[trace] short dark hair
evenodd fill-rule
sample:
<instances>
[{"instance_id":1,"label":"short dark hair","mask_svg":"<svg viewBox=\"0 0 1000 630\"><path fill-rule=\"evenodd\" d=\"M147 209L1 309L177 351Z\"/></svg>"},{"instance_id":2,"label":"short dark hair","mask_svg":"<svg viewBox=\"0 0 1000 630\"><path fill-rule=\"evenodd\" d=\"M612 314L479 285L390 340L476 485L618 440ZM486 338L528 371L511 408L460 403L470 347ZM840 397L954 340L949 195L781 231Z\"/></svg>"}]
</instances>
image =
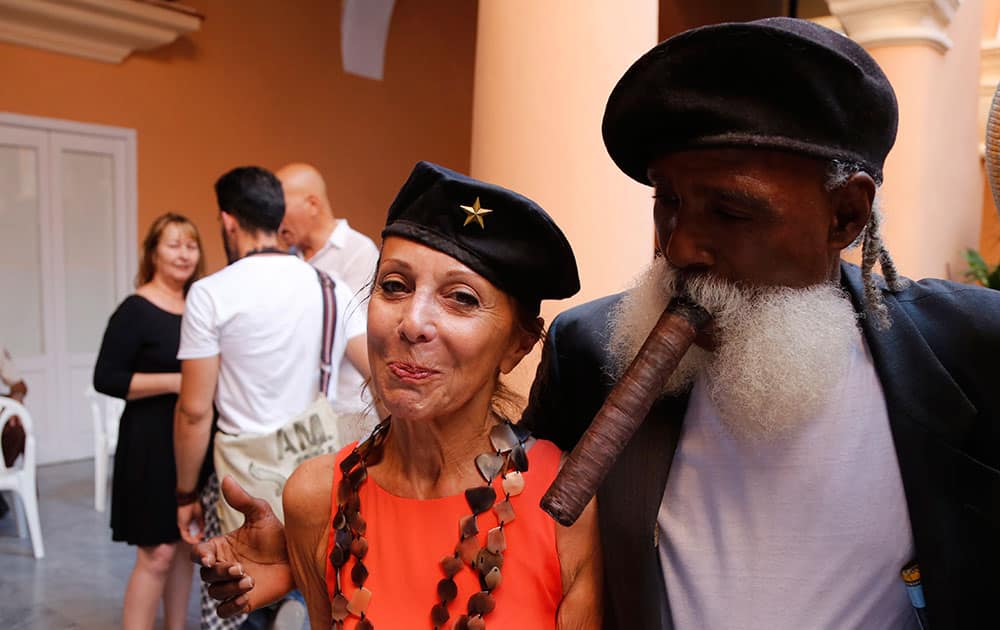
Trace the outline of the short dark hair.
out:
<instances>
[{"instance_id":1,"label":"short dark hair","mask_svg":"<svg viewBox=\"0 0 1000 630\"><path fill-rule=\"evenodd\" d=\"M220 177L214 185L219 209L233 216L243 230L250 232L276 232L284 217L285 209L283 189L280 182L274 174L263 168L255 166L247 166L234 168Z\"/></svg>"}]
</instances>

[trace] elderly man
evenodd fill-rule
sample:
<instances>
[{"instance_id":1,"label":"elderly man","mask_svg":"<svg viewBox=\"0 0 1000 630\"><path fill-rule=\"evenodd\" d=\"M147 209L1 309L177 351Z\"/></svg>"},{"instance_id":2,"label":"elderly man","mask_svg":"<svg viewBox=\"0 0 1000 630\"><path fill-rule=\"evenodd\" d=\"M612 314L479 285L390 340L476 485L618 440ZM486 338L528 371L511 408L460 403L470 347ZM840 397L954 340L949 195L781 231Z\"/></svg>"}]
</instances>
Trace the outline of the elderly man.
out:
<instances>
[{"instance_id":1,"label":"elderly man","mask_svg":"<svg viewBox=\"0 0 1000 630\"><path fill-rule=\"evenodd\" d=\"M335 219L327 194L326 184L319 171L309 164L291 163L276 172L284 191L286 213L279 230L279 238L286 247L294 247L298 254L315 267L346 283L354 295L362 294L373 276L379 253L372 240L350 227L346 219ZM337 398L341 407L351 411L365 411L369 401L363 395L363 383L369 372L366 363L359 370L345 357L340 367L337 389ZM364 308L359 300L351 305L352 310Z\"/></svg>"},{"instance_id":2,"label":"elderly man","mask_svg":"<svg viewBox=\"0 0 1000 630\"><path fill-rule=\"evenodd\" d=\"M852 40L809 22L777 17L752 23L715 25L682 33L653 48L628 70L609 97L602 132L611 157L628 176L654 188L653 212L660 255L632 290L577 307L554 319L524 421L539 435L571 449L673 295L682 290L713 312L714 323L689 351L598 493L605 556L608 627L705 629L916 628L925 620L935 629L996 627L994 572L1000 557L1000 293L931 279L913 283L899 277L881 240L876 195L885 158L896 138L897 110L893 89L873 59ZM915 562L922 574L922 590L910 601L899 571ZM840 261L840 252L857 241L863 243L862 268ZM880 261L884 281L871 271Z\"/></svg>"}]
</instances>

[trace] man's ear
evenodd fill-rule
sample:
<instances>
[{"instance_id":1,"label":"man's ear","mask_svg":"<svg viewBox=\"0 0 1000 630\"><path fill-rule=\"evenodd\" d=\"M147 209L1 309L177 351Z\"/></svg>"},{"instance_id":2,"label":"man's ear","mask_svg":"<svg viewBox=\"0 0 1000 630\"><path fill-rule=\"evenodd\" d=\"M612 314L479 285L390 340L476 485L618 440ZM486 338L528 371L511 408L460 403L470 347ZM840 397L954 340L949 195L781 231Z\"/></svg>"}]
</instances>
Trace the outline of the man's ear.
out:
<instances>
[{"instance_id":1,"label":"man's ear","mask_svg":"<svg viewBox=\"0 0 1000 630\"><path fill-rule=\"evenodd\" d=\"M220 211L220 217L223 225L223 229L230 234L234 231L237 224L235 217L228 213L224 211Z\"/></svg>"},{"instance_id":2,"label":"man's ear","mask_svg":"<svg viewBox=\"0 0 1000 630\"><path fill-rule=\"evenodd\" d=\"M841 250L847 248L863 231L871 216L876 189L876 184L870 175L864 172L858 172L850 176L845 184L832 192L832 213L829 234L829 243L832 249Z\"/></svg>"},{"instance_id":3,"label":"man's ear","mask_svg":"<svg viewBox=\"0 0 1000 630\"><path fill-rule=\"evenodd\" d=\"M318 197L314 194L307 194L304 199L309 209L309 216L314 217L318 215L322 210L322 206Z\"/></svg>"}]
</instances>

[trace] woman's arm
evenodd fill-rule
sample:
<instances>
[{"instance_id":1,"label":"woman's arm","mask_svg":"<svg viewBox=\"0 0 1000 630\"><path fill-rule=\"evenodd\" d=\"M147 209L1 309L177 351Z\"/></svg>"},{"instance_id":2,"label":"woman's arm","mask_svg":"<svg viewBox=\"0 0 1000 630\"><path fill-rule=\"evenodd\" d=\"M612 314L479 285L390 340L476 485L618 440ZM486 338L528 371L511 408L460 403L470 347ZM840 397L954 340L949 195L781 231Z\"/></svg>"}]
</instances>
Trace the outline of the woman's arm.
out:
<instances>
[{"instance_id":1,"label":"woman's arm","mask_svg":"<svg viewBox=\"0 0 1000 630\"><path fill-rule=\"evenodd\" d=\"M158 395L179 393L180 389L181 375L179 371L175 373L133 373L126 396L126 400L131 400Z\"/></svg>"},{"instance_id":2,"label":"woman's arm","mask_svg":"<svg viewBox=\"0 0 1000 630\"><path fill-rule=\"evenodd\" d=\"M557 615L557 630L589 630L601 627L603 618L603 577L602 554L598 529L596 498L592 499L574 525L567 527L556 525L556 540L562 575L563 597Z\"/></svg>"},{"instance_id":3,"label":"woman's arm","mask_svg":"<svg viewBox=\"0 0 1000 630\"><path fill-rule=\"evenodd\" d=\"M331 520L331 493L333 486L335 455L331 454L313 458L301 464L287 481L283 494L283 506L285 518L285 530L289 560L296 585L305 597L312 628L327 630L330 626L331 610L326 581L326 551Z\"/></svg>"},{"instance_id":4,"label":"woman's arm","mask_svg":"<svg viewBox=\"0 0 1000 630\"><path fill-rule=\"evenodd\" d=\"M135 359L141 345L142 339L137 319L140 315L131 300L125 300L109 319L102 342L94 371L93 384L97 391L113 397L129 400L170 393L178 393L180 388L180 373L140 373L134 372Z\"/></svg>"}]
</instances>

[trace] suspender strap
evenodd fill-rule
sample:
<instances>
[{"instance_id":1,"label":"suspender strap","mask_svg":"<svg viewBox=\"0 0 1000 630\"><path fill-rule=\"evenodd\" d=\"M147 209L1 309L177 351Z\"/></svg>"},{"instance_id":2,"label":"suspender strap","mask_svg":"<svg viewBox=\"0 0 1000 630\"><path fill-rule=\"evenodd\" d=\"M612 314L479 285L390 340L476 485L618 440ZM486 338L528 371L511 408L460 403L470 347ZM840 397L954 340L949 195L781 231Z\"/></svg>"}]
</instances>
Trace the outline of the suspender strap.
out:
<instances>
[{"instance_id":1,"label":"suspender strap","mask_svg":"<svg viewBox=\"0 0 1000 630\"><path fill-rule=\"evenodd\" d=\"M336 301L334 289L336 284L329 275L317 268L316 271L321 285L323 301L323 328L321 352L320 377L320 393L328 396L332 370L332 354L337 315Z\"/></svg>"}]
</instances>

